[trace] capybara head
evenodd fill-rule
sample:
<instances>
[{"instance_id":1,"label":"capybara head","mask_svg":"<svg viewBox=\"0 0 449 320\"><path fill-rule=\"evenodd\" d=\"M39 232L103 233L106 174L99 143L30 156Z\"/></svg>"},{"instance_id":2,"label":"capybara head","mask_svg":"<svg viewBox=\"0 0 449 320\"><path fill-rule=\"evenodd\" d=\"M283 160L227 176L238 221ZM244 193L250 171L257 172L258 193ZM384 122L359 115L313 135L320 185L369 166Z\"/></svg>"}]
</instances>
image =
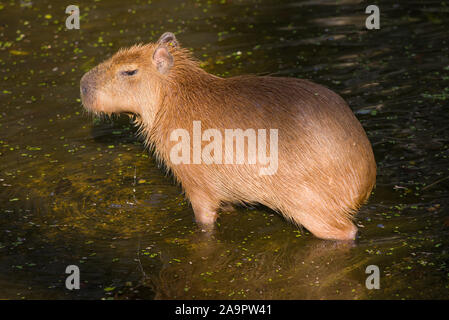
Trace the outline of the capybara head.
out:
<instances>
[{"instance_id":1,"label":"capybara head","mask_svg":"<svg viewBox=\"0 0 449 320\"><path fill-rule=\"evenodd\" d=\"M153 119L158 103L159 92L163 83L174 63L173 51L179 49L177 41L173 33L165 32L157 42L143 45L136 45L127 49L122 49L109 59L92 69L83 76L80 83L80 90L82 102L86 109L96 114L101 113L109 114L116 113L130 113L142 116L147 120Z\"/></svg>"}]
</instances>

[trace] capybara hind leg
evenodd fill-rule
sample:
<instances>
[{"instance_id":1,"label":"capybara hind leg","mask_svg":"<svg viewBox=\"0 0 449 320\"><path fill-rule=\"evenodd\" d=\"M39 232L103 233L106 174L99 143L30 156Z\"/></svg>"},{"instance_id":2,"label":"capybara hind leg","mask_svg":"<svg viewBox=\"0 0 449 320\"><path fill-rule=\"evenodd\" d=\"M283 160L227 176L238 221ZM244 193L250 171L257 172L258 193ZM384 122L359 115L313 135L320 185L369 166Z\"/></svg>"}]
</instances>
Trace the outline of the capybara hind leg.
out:
<instances>
[{"instance_id":1,"label":"capybara hind leg","mask_svg":"<svg viewBox=\"0 0 449 320\"><path fill-rule=\"evenodd\" d=\"M357 228L349 219L343 222L339 221L340 222L332 221L328 222L321 220L316 219L316 220L310 218L304 219L300 223L308 230L314 235L319 238L333 240L355 240L357 232Z\"/></svg>"}]
</instances>

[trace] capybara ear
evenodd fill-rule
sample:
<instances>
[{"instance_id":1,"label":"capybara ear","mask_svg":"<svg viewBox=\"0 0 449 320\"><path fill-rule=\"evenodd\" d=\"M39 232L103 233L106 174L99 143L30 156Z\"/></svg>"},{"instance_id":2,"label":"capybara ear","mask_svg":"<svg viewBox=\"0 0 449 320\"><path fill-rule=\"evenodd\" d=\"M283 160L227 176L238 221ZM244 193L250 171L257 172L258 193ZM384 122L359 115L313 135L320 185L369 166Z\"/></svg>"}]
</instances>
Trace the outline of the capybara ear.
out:
<instances>
[{"instance_id":1,"label":"capybara ear","mask_svg":"<svg viewBox=\"0 0 449 320\"><path fill-rule=\"evenodd\" d=\"M173 65L173 57L170 53L168 49L165 45L160 45L155 51L153 55L153 64L161 74L165 74L170 70Z\"/></svg>"},{"instance_id":2,"label":"capybara ear","mask_svg":"<svg viewBox=\"0 0 449 320\"><path fill-rule=\"evenodd\" d=\"M170 32L165 32L165 33L161 35L161 36L157 42L158 45L163 45L170 46L175 48L179 45L176 38L174 34Z\"/></svg>"}]
</instances>

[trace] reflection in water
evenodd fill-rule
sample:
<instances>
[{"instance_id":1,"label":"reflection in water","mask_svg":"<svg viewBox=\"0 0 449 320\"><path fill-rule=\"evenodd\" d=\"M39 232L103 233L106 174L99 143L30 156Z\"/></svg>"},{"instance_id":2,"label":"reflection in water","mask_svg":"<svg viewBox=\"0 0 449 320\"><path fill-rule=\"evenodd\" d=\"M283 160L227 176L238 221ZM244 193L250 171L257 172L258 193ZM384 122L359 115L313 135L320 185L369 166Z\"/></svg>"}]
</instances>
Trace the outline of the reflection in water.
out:
<instances>
[{"instance_id":1,"label":"reflection in water","mask_svg":"<svg viewBox=\"0 0 449 320\"><path fill-rule=\"evenodd\" d=\"M1 6L0 75L2 79L0 125L0 298L113 298L126 299L237 298L274 299L328 298L361 299L444 298L448 296L448 145L449 60L447 7L435 0L425 4L381 2L381 30L367 31L364 27L364 2L358 1L202 1L102 2L80 1L82 19L80 31L66 31L61 18L66 4L46 0L24 4L13 0ZM165 31L175 31L181 43L191 49L207 71L224 77L246 73L283 75L309 79L333 89L344 97L362 123L373 145L378 168L377 186L369 202L356 217L360 238L353 244L321 241L289 224L276 214L263 208L243 208L221 214L216 232L211 237L201 233L193 221L193 212L179 188L143 147L127 117L115 117L109 120L89 119L79 104L79 81L83 73L122 47L157 39ZM81 269L81 290L70 292L64 288L65 266L76 263ZM365 289L366 265L378 265L381 271L381 290Z\"/></svg>"},{"instance_id":2,"label":"reflection in water","mask_svg":"<svg viewBox=\"0 0 449 320\"><path fill-rule=\"evenodd\" d=\"M367 261L362 261L357 264L352 264L350 250L353 245L346 243L338 243L327 241L313 240L302 243L288 243L274 248L270 242L255 248L250 257L241 258L246 254L237 248L229 250L227 245L216 239L205 240L200 234L198 242L192 241L193 246L184 257L182 262L176 263L168 259L164 260L160 273L156 275L150 275L148 279L156 293L155 299L214 299L225 297L236 299L242 298L257 299L298 299L297 292L303 292L301 298L310 299L349 298L362 298L364 291L360 282L354 275L354 271Z\"/></svg>"}]
</instances>

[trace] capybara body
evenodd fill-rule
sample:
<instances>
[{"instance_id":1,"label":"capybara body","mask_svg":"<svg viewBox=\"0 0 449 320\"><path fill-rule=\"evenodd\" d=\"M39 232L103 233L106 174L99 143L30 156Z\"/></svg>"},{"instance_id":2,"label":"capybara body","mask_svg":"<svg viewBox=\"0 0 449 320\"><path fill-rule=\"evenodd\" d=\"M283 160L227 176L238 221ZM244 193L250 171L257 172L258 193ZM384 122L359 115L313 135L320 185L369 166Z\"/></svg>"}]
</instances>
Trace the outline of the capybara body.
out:
<instances>
[{"instance_id":1,"label":"capybara body","mask_svg":"<svg viewBox=\"0 0 449 320\"><path fill-rule=\"evenodd\" d=\"M135 115L146 143L152 147L158 159L162 161L182 186L194 210L196 221L205 228L213 226L221 206L229 204L262 204L279 212L293 222L306 228L316 236L325 239L349 240L355 238L357 230L352 221L354 213L368 198L375 183L376 166L371 146L361 125L345 102L339 95L320 85L302 79L262 76L242 76L226 78L217 77L202 70L186 49L181 48L173 34L165 32L157 43L136 46L122 50L84 75L81 81L81 96L85 108L96 113L127 113ZM182 129L194 138L194 122L201 123L201 130L215 129L222 133L229 129L267 129L277 129L277 150L271 144L267 154L277 151L278 159L276 170L268 174L259 174L267 165L259 160L250 163L248 155L244 163L208 161L184 163L173 163L172 158L173 147L179 142L173 138L173 132ZM194 153L194 143L190 143L190 156ZM202 147L211 142L203 139L200 143Z\"/></svg>"}]
</instances>

